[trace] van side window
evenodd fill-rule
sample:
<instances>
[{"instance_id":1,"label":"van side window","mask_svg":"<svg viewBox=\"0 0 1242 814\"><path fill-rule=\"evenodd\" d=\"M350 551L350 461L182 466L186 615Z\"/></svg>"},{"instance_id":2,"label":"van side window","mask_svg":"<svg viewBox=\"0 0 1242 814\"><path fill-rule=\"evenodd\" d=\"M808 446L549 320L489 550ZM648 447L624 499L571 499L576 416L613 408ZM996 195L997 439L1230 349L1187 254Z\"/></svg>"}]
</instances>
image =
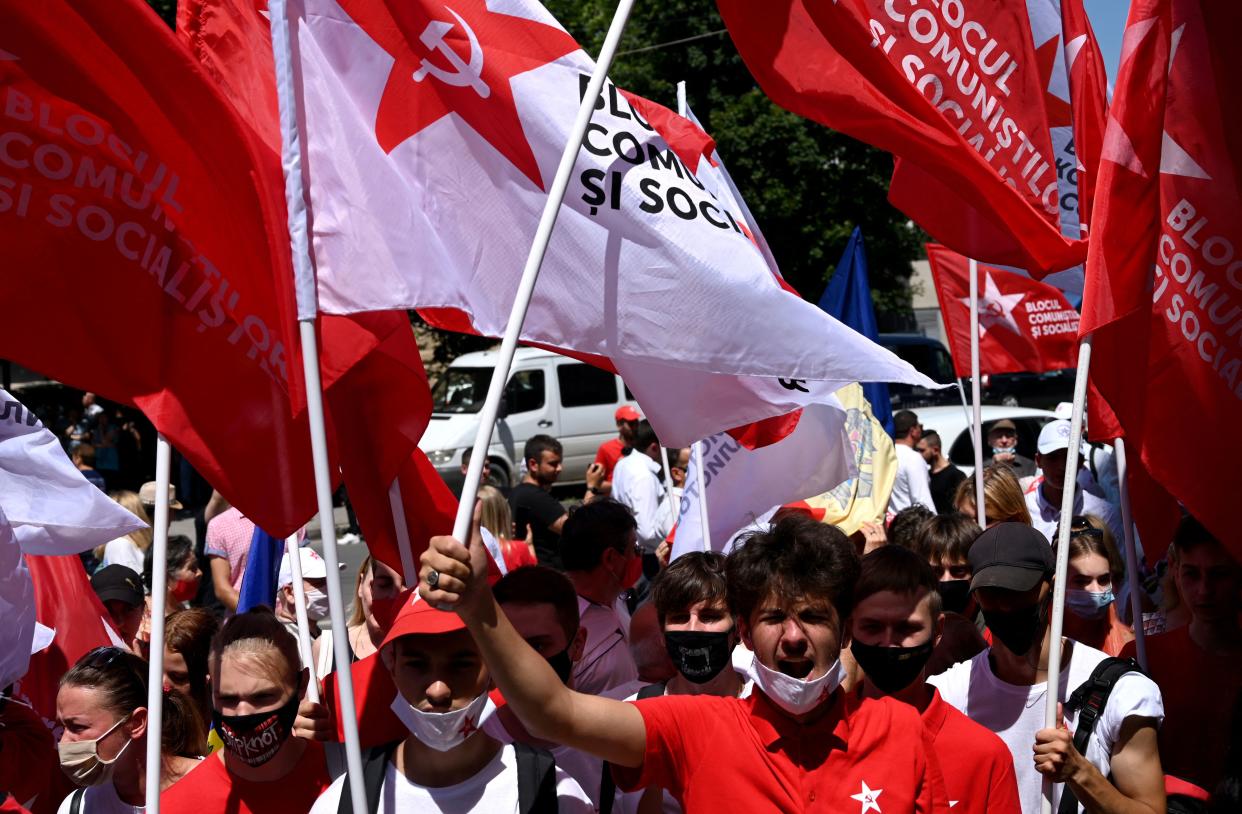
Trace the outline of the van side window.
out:
<instances>
[{"instance_id":1,"label":"van side window","mask_svg":"<svg viewBox=\"0 0 1242 814\"><path fill-rule=\"evenodd\" d=\"M560 392L560 402L563 407L577 407L617 403L616 377L613 373L581 363L557 365L557 375Z\"/></svg>"},{"instance_id":2,"label":"van side window","mask_svg":"<svg viewBox=\"0 0 1242 814\"><path fill-rule=\"evenodd\" d=\"M536 369L519 371L512 375L507 385L505 394L507 406L509 413L517 413L526 412L542 408L545 403L545 392L544 371Z\"/></svg>"}]
</instances>

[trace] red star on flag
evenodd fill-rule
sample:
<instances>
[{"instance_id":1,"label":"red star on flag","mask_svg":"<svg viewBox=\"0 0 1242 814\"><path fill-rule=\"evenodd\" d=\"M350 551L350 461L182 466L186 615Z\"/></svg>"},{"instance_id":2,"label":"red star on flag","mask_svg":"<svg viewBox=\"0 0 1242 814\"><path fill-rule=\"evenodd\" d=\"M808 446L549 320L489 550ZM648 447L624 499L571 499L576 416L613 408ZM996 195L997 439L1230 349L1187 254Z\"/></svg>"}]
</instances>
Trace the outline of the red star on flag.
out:
<instances>
[{"instance_id":1,"label":"red star on flag","mask_svg":"<svg viewBox=\"0 0 1242 814\"><path fill-rule=\"evenodd\" d=\"M555 26L489 10L484 0L448 0L447 4L426 0L339 0L342 7L359 26L395 60L380 101L375 124L377 141L386 153L452 112L458 116L542 190L539 169L517 112L510 81L515 76L539 67L579 49L572 37Z\"/></svg>"},{"instance_id":2,"label":"red star on flag","mask_svg":"<svg viewBox=\"0 0 1242 814\"><path fill-rule=\"evenodd\" d=\"M1071 104L1052 93L1049 89L1058 48L1060 36L1054 36L1035 50L1036 61L1044 93L1044 99L1048 124L1049 128L1068 126L1072 126L1072 109Z\"/></svg>"}]
</instances>

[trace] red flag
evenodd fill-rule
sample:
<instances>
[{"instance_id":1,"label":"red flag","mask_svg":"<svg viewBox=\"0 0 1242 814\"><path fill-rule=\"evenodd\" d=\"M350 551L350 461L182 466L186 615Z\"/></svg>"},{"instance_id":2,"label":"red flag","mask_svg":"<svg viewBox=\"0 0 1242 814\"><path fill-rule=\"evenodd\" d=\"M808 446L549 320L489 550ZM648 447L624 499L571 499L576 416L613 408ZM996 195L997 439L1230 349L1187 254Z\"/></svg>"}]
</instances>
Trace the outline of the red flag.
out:
<instances>
[{"instance_id":1,"label":"red flag","mask_svg":"<svg viewBox=\"0 0 1242 814\"><path fill-rule=\"evenodd\" d=\"M1072 105L1074 151L1078 158L1077 177L1077 200L1080 225L1089 228L1092 202L1101 155L1108 106L1107 91L1107 77L1102 55L1081 0L1061 0L1061 13Z\"/></svg>"},{"instance_id":2,"label":"red flag","mask_svg":"<svg viewBox=\"0 0 1242 814\"><path fill-rule=\"evenodd\" d=\"M978 271L980 343L980 368L983 373L1044 372L1075 366L1079 315L1058 288L1015 273L979 263ZM941 246L927 245L927 252L949 340L956 373L960 377L970 377L970 312L968 259Z\"/></svg>"},{"instance_id":3,"label":"red flag","mask_svg":"<svg viewBox=\"0 0 1242 814\"><path fill-rule=\"evenodd\" d=\"M1242 137L1237 112L1242 106L1242 57L1232 40L1242 27L1242 7L1232 3L1201 4L1182 0L1145 0L1132 4L1122 49L1119 77L1106 133L1097 192L1081 330L1094 335L1093 382L1114 412L1127 439L1131 458L1139 458L1149 475L1227 544L1238 540L1230 510L1234 498L1230 465L1242 452L1238 440L1225 436L1209 455L1189 454L1184 428L1233 426L1240 417L1242 358L1237 337L1242 330L1242 275Z\"/></svg>"},{"instance_id":4,"label":"red flag","mask_svg":"<svg viewBox=\"0 0 1242 814\"><path fill-rule=\"evenodd\" d=\"M277 271L288 267L288 236L279 202L280 178L262 159L261 148L230 105L148 7L137 0L100 4L2 2L5 23L0 64L0 139L6 156L0 176L0 232L9 266L6 318L0 328L5 356L66 382L139 407L216 488L272 534L290 534L315 512L307 424L294 410L304 399L290 279Z\"/></svg>"},{"instance_id":5,"label":"red flag","mask_svg":"<svg viewBox=\"0 0 1242 814\"><path fill-rule=\"evenodd\" d=\"M891 152L901 160L889 198L941 241L976 258L1047 272L1081 263L1086 246L1061 236L1057 213L1058 195L1056 166L1051 151L1040 80L1024 4L974 4L947 3L925 8L905 7L881 0L842 0L828 4L793 0L759 4L742 0L718 0L718 7L744 60L767 94L783 107Z\"/></svg>"}]
</instances>

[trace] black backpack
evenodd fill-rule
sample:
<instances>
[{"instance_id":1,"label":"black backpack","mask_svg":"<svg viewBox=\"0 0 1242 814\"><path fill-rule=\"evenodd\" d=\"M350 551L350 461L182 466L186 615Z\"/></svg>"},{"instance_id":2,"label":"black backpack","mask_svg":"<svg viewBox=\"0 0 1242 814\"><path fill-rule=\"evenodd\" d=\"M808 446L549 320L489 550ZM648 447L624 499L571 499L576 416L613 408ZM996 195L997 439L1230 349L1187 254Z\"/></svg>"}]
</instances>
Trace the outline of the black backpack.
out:
<instances>
[{"instance_id":1,"label":"black backpack","mask_svg":"<svg viewBox=\"0 0 1242 814\"><path fill-rule=\"evenodd\" d=\"M1132 672L1145 674L1136 660L1109 656L1098 664L1087 681L1077 688L1063 705L1067 717L1076 709L1079 713L1073 744L1078 752L1085 755L1089 739L1105 707L1114 685L1124 675ZM1064 785L1058 808L1058 814L1077 814L1079 803L1070 786Z\"/></svg>"},{"instance_id":2,"label":"black backpack","mask_svg":"<svg viewBox=\"0 0 1242 814\"><path fill-rule=\"evenodd\" d=\"M599 814L611 814L614 803L616 788L609 763L604 762L601 776ZM636 700L658 697L662 697L666 691L666 683L660 682L645 686L639 690L636 696Z\"/></svg>"},{"instance_id":3,"label":"black backpack","mask_svg":"<svg viewBox=\"0 0 1242 814\"><path fill-rule=\"evenodd\" d=\"M556 763L550 752L520 743L513 744L515 750L518 778L519 814L555 814L559 811L556 784ZM367 810L373 814L378 814L383 783L387 765L397 745L393 743L371 749L364 755L363 776ZM338 814L352 814L350 779L346 774L338 808Z\"/></svg>"}]
</instances>

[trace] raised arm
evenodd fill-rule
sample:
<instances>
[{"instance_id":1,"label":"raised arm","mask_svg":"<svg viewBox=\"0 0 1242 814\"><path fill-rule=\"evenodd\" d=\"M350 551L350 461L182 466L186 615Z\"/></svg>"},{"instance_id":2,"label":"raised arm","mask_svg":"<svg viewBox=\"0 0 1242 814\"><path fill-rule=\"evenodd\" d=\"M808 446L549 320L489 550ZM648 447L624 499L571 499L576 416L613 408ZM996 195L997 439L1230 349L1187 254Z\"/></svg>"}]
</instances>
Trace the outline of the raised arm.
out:
<instances>
[{"instance_id":1,"label":"raised arm","mask_svg":"<svg viewBox=\"0 0 1242 814\"><path fill-rule=\"evenodd\" d=\"M566 688L546 660L533 650L509 623L486 582L486 552L476 532L469 550L453 537L434 537L422 557L419 588L422 598L443 609L456 611L467 625L489 669L492 678L525 727L533 736L588 752L620 766L635 768L643 763L646 741L645 725L641 713L629 703L578 693ZM435 589L429 587L428 577L434 570L438 575Z\"/></svg>"}]
</instances>

